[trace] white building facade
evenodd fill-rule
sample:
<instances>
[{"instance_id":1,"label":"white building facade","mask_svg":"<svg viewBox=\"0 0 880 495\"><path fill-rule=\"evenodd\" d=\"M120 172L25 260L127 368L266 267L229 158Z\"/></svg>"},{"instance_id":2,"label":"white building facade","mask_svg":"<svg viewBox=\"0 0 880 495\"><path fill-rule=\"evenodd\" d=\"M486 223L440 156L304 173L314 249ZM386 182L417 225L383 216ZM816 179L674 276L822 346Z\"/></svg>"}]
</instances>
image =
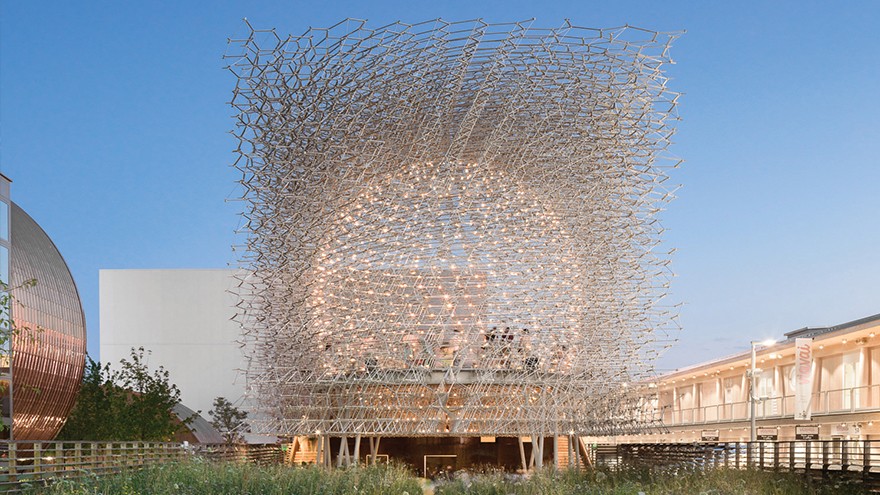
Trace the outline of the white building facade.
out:
<instances>
[{"instance_id":1,"label":"white building facade","mask_svg":"<svg viewBox=\"0 0 880 495\"><path fill-rule=\"evenodd\" d=\"M758 346L756 357L756 417L758 439L796 440L798 427L818 427L818 440L880 440L880 314L829 327L806 328L787 333L784 340L769 346ZM694 442L717 439L722 442L748 441L750 437L749 371L751 366L750 352L746 352L691 366L660 376L651 383L645 384L645 413L656 420L657 428L639 435L593 438L597 442L628 443ZM812 392L809 421L795 420L795 339L812 339Z\"/></svg>"},{"instance_id":2,"label":"white building facade","mask_svg":"<svg viewBox=\"0 0 880 495\"><path fill-rule=\"evenodd\" d=\"M170 372L170 380L180 388L183 404L207 417L215 397L222 396L240 406L245 390L244 376L241 372L245 365L239 345L240 325L234 321L236 298L230 291L236 286L235 271L230 269L183 269L171 270L157 269L135 270L100 270L100 361L117 367L120 359L129 357L132 348L144 347L149 353L148 364L152 370L162 366Z\"/></svg>"}]
</instances>

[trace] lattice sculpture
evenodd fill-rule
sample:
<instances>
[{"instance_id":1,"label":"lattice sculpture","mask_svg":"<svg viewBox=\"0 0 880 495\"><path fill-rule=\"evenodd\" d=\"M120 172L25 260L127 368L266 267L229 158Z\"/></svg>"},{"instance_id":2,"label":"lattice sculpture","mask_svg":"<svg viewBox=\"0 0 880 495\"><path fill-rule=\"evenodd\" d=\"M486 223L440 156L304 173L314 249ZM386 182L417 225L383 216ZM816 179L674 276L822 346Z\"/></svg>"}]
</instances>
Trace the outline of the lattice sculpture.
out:
<instances>
[{"instance_id":1,"label":"lattice sculpture","mask_svg":"<svg viewBox=\"0 0 880 495\"><path fill-rule=\"evenodd\" d=\"M674 129L677 94L668 90L661 69L674 36L632 28L586 29L567 24L555 29L535 29L527 22L503 24L433 21L413 25L397 23L371 30L363 21L348 20L328 29L311 29L302 36L281 37L273 30L251 30L247 39L233 41L229 68L238 78L231 105L238 111L238 168L242 174L246 244L243 248L240 315L249 360L248 389L259 405L262 431L286 435L308 434L417 436L464 435L608 434L641 428L639 395L626 385L648 377L653 359L676 327L674 307L659 304L669 284L668 255L657 252L662 229L655 216L672 195L664 183L676 161L665 152Z\"/></svg>"}]
</instances>

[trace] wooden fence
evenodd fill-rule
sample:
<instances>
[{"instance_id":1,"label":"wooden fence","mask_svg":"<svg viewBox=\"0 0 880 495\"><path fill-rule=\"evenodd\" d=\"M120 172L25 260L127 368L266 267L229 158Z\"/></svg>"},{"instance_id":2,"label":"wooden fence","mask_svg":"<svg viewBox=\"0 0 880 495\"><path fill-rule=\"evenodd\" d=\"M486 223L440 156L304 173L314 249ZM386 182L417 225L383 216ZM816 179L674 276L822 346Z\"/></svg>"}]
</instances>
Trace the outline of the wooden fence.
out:
<instances>
[{"instance_id":1,"label":"wooden fence","mask_svg":"<svg viewBox=\"0 0 880 495\"><path fill-rule=\"evenodd\" d=\"M209 460L251 462L262 464L280 463L282 458L282 451L278 445L255 445L198 444L192 445L176 443L136 442L52 442L2 441L0 445L0 492L15 493L24 483L35 484L61 478L78 478L119 472L128 469L136 469L144 466L199 457Z\"/></svg>"},{"instance_id":2,"label":"wooden fence","mask_svg":"<svg viewBox=\"0 0 880 495\"><path fill-rule=\"evenodd\" d=\"M634 468L641 469L709 469L716 468L768 470L800 473L814 478L841 475L851 477L860 477L871 487L880 487L880 441L862 440L816 440L812 441L768 441L725 443L655 444L626 444L597 446L594 450L596 454L595 462L599 465L619 469Z\"/></svg>"}]
</instances>

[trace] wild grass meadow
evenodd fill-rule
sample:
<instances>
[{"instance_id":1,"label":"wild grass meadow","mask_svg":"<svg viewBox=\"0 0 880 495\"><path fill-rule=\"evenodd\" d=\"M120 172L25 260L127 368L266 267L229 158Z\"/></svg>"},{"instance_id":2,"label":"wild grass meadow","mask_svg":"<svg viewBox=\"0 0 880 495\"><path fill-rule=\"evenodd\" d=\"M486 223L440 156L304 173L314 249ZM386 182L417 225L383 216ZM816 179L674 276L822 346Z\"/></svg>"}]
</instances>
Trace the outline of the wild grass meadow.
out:
<instances>
[{"instance_id":1,"label":"wild grass meadow","mask_svg":"<svg viewBox=\"0 0 880 495\"><path fill-rule=\"evenodd\" d=\"M735 470L686 471L668 472L632 471L615 472L595 471L586 473L567 471L556 473L547 470L527 477L502 473L475 474L459 473L452 479L430 482L418 478L406 467L398 465L326 470L314 467L260 466L249 464L204 462L197 461L153 466L140 470L105 476L88 475L77 480L61 480L50 485L25 487L25 493L42 493L54 495L249 495L419 495L425 493L437 495L738 495L844 495L869 493L859 481L840 478L813 483L796 474Z\"/></svg>"}]
</instances>

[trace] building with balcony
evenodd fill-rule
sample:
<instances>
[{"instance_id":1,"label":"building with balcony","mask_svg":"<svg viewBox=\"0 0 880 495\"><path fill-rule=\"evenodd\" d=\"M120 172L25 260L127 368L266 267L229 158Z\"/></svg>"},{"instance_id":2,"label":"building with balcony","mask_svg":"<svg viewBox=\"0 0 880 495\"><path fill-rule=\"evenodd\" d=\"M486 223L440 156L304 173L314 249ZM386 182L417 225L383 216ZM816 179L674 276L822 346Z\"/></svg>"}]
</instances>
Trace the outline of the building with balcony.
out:
<instances>
[{"instance_id":1,"label":"building with balcony","mask_svg":"<svg viewBox=\"0 0 880 495\"><path fill-rule=\"evenodd\" d=\"M759 439L795 440L797 426L818 426L818 440L880 440L880 314L829 327L805 328L787 333L784 340L769 346L758 346L756 356L756 418ZM716 439L722 442L747 441L750 437L749 371L751 364L750 351L687 367L661 376L645 386L645 412L659 425L655 430L636 435L594 438L597 442L610 441L622 443L685 442ZM813 339L811 421L795 421L795 339Z\"/></svg>"}]
</instances>

